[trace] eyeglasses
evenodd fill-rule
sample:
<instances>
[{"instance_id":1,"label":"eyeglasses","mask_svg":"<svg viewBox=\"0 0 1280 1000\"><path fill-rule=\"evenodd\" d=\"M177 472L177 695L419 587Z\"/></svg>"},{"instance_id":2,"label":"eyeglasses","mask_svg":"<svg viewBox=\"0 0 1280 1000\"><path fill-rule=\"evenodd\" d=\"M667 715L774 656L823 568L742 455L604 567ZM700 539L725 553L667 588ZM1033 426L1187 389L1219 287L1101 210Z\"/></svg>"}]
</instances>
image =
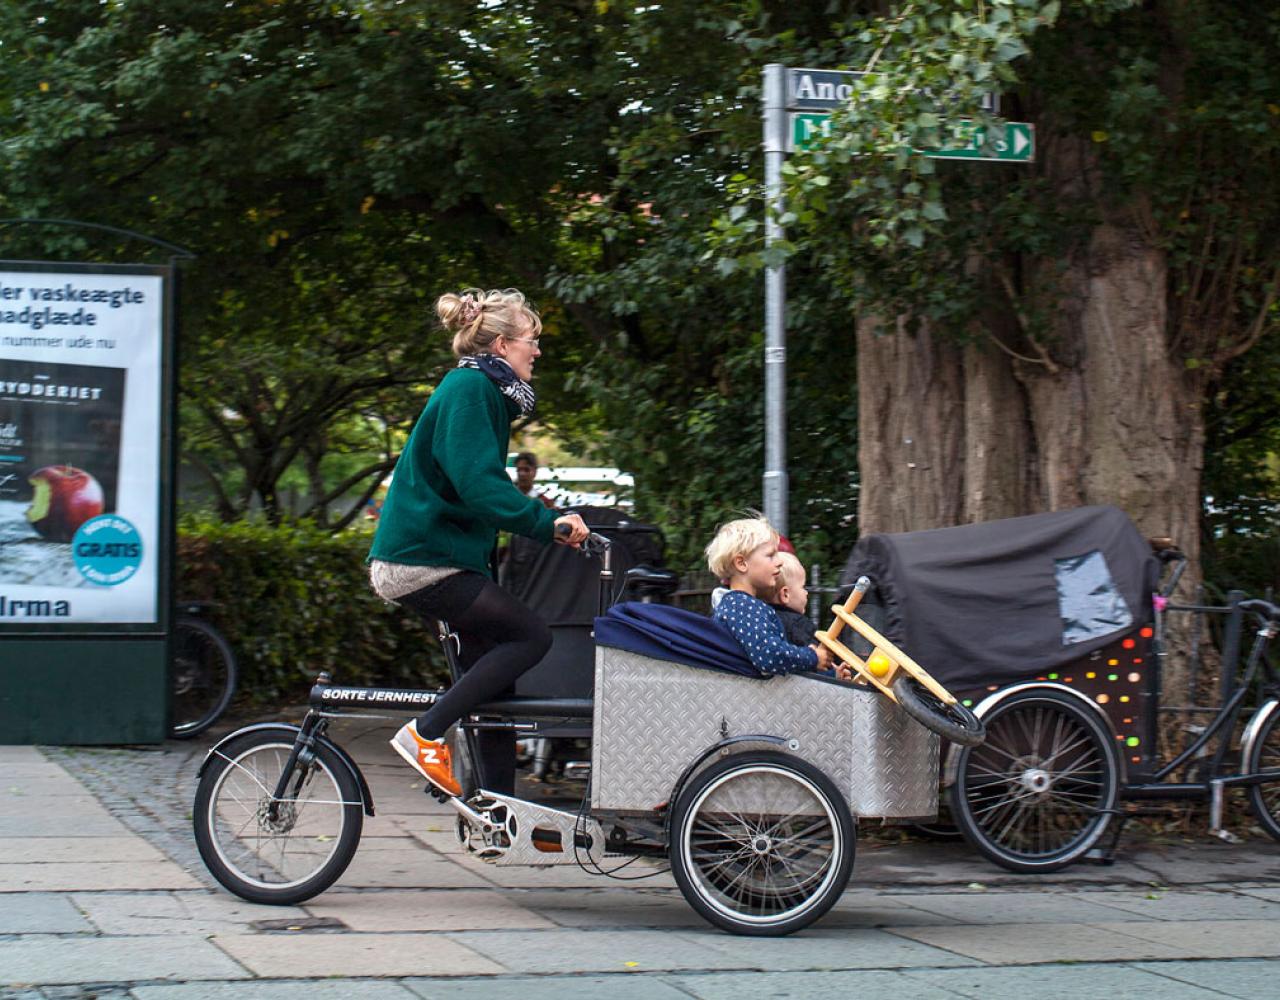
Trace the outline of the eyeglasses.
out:
<instances>
[{"instance_id":1,"label":"eyeglasses","mask_svg":"<svg viewBox=\"0 0 1280 1000\"><path fill-rule=\"evenodd\" d=\"M539 344L540 338L523 338L509 337L504 335L504 339L515 342L530 344L534 350L539 349Z\"/></svg>"}]
</instances>

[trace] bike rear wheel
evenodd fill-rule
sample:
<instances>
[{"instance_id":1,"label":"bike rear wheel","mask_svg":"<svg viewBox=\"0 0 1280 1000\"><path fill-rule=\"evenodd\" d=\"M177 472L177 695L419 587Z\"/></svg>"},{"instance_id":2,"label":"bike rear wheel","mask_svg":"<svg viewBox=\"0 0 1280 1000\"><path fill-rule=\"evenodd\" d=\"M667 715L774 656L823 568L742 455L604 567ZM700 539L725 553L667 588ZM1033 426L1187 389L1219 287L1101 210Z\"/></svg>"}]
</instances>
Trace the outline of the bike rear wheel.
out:
<instances>
[{"instance_id":1,"label":"bike rear wheel","mask_svg":"<svg viewBox=\"0 0 1280 1000\"><path fill-rule=\"evenodd\" d=\"M170 674L170 708L171 716L170 737L177 739L187 739L206 731L225 711L234 693L238 672L234 653L224 637L208 623L194 618L177 618L173 629Z\"/></svg>"},{"instance_id":2,"label":"bike rear wheel","mask_svg":"<svg viewBox=\"0 0 1280 1000\"><path fill-rule=\"evenodd\" d=\"M319 743L291 767L284 797L277 799L273 794L293 752L293 739L288 731L247 732L216 751L203 772L195 798L193 822L198 849L211 874L228 890L251 902L284 905L300 903L324 891L338 879L354 856L362 829L363 801L358 781L342 758L331 748Z\"/></svg>"},{"instance_id":3,"label":"bike rear wheel","mask_svg":"<svg viewBox=\"0 0 1280 1000\"><path fill-rule=\"evenodd\" d=\"M1082 858L1100 838L1113 817L1119 791L1119 765L1114 738L1094 711L1062 692L1032 690L1011 697L986 713L987 739L980 747L958 747L956 779L950 791L951 815L972 847L1000 866L1015 872L1052 872Z\"/></svg>"},{"instance_id":4,"label":"bike rear wheel","mask_svg":"<svg viewBox=\"0 0 1280 1000\"><path fill-rule=\"evenodd\" d=\"M782 936L807 926L828 911L846 888L854 857L854 825L846 801L826 775L803 760L777 752L750 752L734 755L698 773L682 791L673 810L670 849L673 874L683 895L693 908L712 924L739 935Z\"/></svg>"}]
</instances>

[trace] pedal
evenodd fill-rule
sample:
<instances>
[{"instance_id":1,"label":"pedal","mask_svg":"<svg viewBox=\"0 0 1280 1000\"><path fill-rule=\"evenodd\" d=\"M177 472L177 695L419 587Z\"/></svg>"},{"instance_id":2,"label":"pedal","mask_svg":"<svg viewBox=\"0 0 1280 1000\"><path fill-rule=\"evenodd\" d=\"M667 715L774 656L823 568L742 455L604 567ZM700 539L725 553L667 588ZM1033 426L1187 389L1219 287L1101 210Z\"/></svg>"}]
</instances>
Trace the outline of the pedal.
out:
<instances>
[{"instance_id":1,"label":"pedal","mask_svg":"<svg viewBox=\"0 0 1280 1000\"><path fill-rule=\"evenodd\" d=\"M585 780L589 778L591 773L591 765L590 761L570 761L565 763L563 772L565 780Z\"/></svg>"},{"instance_id":2,"label":"pedal","mask_svg":"<svg viewBox=\"0 0 1280 1000\"><path fill-rule=\"evenodd\" d=\"M425 781L423 791L438 802L444 804L450 801L454 797L449 795L429 781Z\"/></svg>"}]
</instances>

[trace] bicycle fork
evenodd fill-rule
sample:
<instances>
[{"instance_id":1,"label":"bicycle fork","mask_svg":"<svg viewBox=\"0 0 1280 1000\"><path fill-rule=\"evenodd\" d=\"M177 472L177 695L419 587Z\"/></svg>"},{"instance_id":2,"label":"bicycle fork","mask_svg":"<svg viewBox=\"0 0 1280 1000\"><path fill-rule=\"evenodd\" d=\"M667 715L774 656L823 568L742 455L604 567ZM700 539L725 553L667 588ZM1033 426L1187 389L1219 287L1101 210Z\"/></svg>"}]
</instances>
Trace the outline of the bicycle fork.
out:
<instances>
[{"instance_id":1,"label":"bicycle fork","mask_svg":"<svg viewBox=\"0 0 1280 1000\"><path fill-rule=\"evenodd\" d=\"M309 711L302 722L297 736L275 786L267 810L267 818L272 822L278 822L281 803L297 796L315 760L315 747L317 738L322 735L326 724L325 717L315 712ZM288 786L297 769L297 780L291 795Z\"/></svg>"}]
</instances>

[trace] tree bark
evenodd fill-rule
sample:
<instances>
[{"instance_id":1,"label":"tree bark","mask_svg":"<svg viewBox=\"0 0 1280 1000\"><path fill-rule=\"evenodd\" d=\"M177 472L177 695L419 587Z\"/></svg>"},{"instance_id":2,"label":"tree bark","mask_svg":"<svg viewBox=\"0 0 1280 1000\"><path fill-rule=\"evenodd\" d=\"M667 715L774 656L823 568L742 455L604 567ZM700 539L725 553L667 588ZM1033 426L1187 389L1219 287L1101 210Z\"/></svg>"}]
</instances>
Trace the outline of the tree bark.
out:
<instances>
[{"instance_id":1,"label":"tree bark","mask_svg":"<svg viewBox=\"0 0 1280 1000\"><path fill-rule=\"evenodd\" d=\"M1093 504L1112 504L1126 511L1146 536L1170 535L1192 561L1181 594L1188 595L1198 580L1200 488L1204 434L1200 389L1169 350L1166 264L1160 251L1117 222L1104 222L1055 278L1055 309L1043 364L1026 360L1037 355L1022 342L1010 350L1019 332L989 323L961 347L958 338L920 323L913 332L903 317L889 325L867 316L857 321L859 406L860 532L912 531ZM1168 663L1167 686L1185 683L1180 663Z\"/></svg>"},{"instance_id":2,"label":"tree bark","mask_svg":"<svg viewBox=\"0 0 1280 1000\"><path fill-rule=\"evenodd\" d=\"M887 329L874 317L864 317L857 322L860 492L859 509L861 530L894 532L953 525L962 521L963 493L962 488L965 386L961 349L944 337L936 336L924 322L912 332L902 317Z\"/></svg>"}]
</instances>

